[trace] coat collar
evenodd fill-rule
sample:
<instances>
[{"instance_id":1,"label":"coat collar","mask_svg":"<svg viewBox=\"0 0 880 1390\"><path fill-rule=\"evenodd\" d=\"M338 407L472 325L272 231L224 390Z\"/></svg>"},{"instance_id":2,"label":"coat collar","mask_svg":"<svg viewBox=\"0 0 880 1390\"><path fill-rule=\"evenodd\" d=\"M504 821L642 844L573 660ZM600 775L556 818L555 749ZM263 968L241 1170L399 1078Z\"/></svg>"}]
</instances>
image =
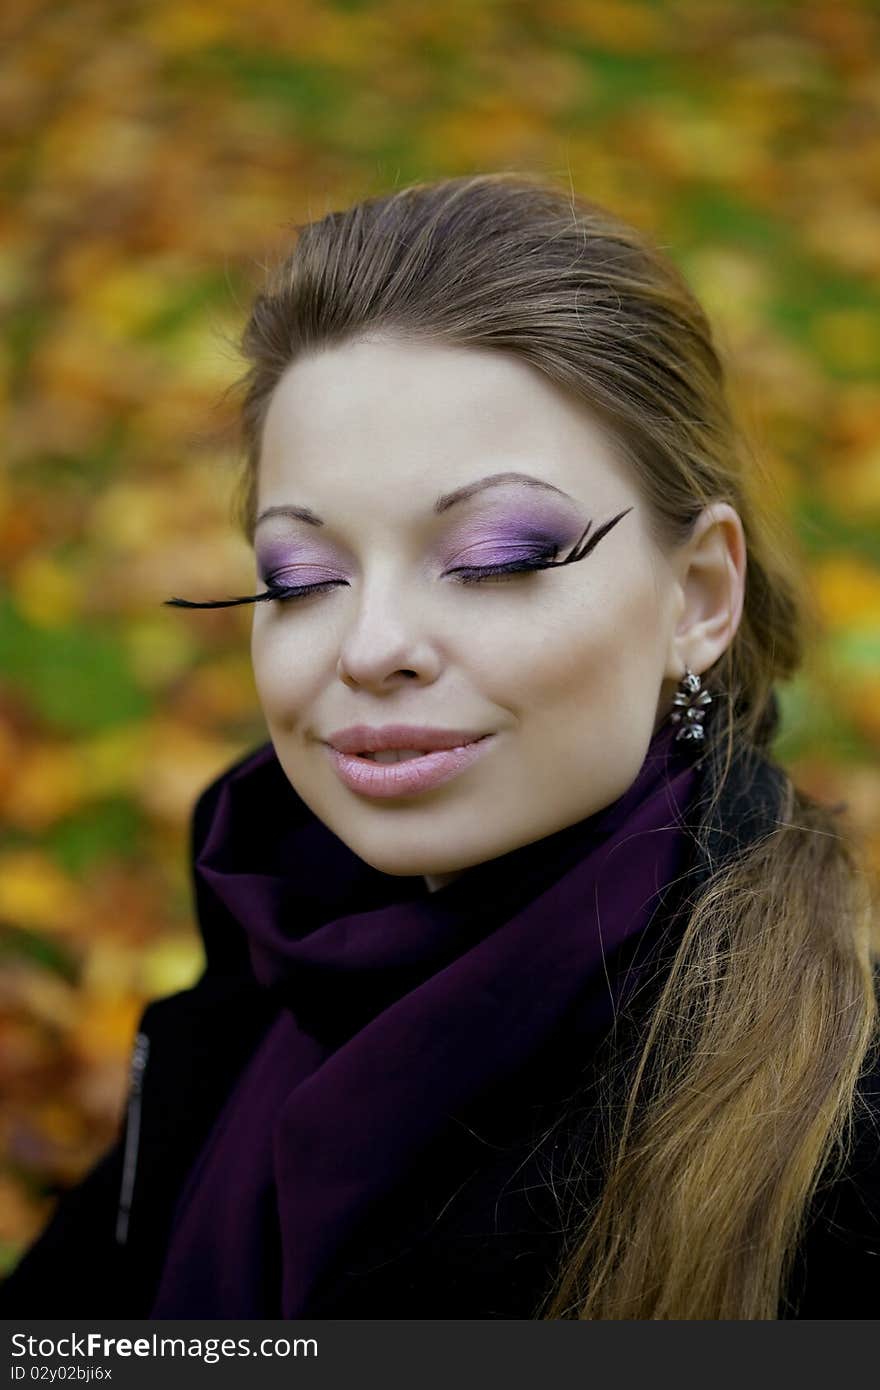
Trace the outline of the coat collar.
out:
<instances>
[{"instance_id":1,"label":"coat collar","mask_svg":"<svg viewBox=\"0 0 880 1390\"><path fill-rule=\"evenodd\" d=\"M691 871L692 887L699 887L710 877L774 831L784 821L788 808L789 779L784 771L761 751L735 740L730 764L716 807L711 808L712 795L722 776L725 754L720 744L710 743L703 758L704 775L701 793L691 808L690 825L695 836L696 850Z\"/></svg>"}]
</instances>

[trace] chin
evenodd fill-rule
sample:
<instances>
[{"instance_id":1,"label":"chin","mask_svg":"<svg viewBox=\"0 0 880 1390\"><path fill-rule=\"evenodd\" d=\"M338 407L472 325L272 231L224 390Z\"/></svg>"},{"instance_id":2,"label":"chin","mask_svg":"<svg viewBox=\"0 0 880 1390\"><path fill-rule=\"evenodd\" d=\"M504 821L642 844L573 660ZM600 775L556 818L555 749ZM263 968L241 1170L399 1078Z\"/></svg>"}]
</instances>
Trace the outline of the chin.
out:
<instances>
[{"instance_id":1,"label":"chin","mask_svg":"<svg viewBox=\"0 0 880 1390\"><path fill-rule=\"evenodd\" d=\"M474 856L472 846L470 854L463 854L459 857L450 856L439 862L435 853L429 853L416 847L406 851L402 845L388 846L386 853L379 847L372 853L366 844L353 841L345 841L356 855L377 871L393 877L420 877L438 881L438 887L448 879L457 876L473 863L480 862L481 856Z\"/></svg>"},{"instance_id":2,"label":"chin","mask_svg":"<svg viewBox=\"0 0 880 1390\"><path fill-rule=\"evenodd\" d=\"M462 870L457 867L452 869L447 866L438 869L423 860L402 860L398 857L369 856L355 850L359 857L376 870L393 877L410 877L437 880L437 886L442 886L442 882L449 878L457 876Z\"/></svg>"}]
</instances>

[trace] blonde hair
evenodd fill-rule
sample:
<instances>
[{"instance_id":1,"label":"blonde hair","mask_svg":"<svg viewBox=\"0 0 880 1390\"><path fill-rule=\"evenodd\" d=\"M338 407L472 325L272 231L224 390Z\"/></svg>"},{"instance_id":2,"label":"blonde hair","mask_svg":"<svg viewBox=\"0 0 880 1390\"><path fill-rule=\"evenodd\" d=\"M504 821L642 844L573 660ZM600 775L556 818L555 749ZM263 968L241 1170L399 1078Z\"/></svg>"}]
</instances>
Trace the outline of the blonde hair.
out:
<instances>
[{"instance_id":1,"label":"blonde hair","mask_svg":"<svg viewBox=\"0 0 880 1390\"><path fill-rule=\"evenodd\" d=\"M878 1036L871 953L875 907L858 837L783 774L784 800L774 830L711 874L689 906L668 974L628 1067L624 1102L614 1106L609 1074L607 1135L598 1195L570 1214L562 1264L535 1317L601 1319L769 1319L778 1318L807 1212L820 1181L845 1162L862 1069ZM776 725L775 685L796 673L817 627L791 539L758 503L755 464L730 405L724 371L706 316L681 274L643 234L607 210L537 178L503 172L414 184L297 227L293 246L256 297L240 344L249 369L240 383L244 466L235 503L236 521L252 543L263 420L273 391L284 370L303 353L378 332L512 353L582 399L613 432L640 488L657 546L672 548L685 541L704 505L728 501L742 520L748 557L745 603L736 636L703 680L713 694L711 740L721 769L710 813L719 800L735 749L744 746L767 756Z\"/></svg>"}]
</instances>

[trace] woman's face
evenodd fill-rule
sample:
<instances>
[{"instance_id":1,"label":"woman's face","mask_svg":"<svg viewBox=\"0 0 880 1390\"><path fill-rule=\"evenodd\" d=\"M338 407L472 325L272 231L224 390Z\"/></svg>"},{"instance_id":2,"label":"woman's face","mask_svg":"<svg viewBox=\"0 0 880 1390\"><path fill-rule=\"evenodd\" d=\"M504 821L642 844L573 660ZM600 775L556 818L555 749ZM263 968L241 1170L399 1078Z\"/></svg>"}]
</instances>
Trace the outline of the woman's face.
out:
<instances>
[{"instance_id":1,"label":"woman's face","mask_svg":"<svg viewBox=\"0 0 880 1390\"><path fill-rule=\"evenodd\" d=\"M258 515L270 508L306 507L322 524L279 513L258 521L254 538L258 580L298 586L334 579L345 583L308 596L254 605L251 647L256 686L274 748L291 785L319 818L364 861L390 875L425 875L433 888L473 866L560 830L608 805L632 785L692 650L678 652L672 639L685 599L675 571L647 539L643 506L605 434L581 405L527 364L501 352L383 339L336 346L295 362L277 385L266 416L259 476ZM400 795L372 797L340 780L325 739L355 723L379 728L393 722L493 735L470 765L439 785ZM535 555L555 544L562 560L592 521L591 533L626 508L631 508L586 558L566 566L466 584L450 573L457 567L485 567ZM526 473L544 487L515 480L477 490L437 511L437 499L493 474Z\"/></svg>"}]
</instances>

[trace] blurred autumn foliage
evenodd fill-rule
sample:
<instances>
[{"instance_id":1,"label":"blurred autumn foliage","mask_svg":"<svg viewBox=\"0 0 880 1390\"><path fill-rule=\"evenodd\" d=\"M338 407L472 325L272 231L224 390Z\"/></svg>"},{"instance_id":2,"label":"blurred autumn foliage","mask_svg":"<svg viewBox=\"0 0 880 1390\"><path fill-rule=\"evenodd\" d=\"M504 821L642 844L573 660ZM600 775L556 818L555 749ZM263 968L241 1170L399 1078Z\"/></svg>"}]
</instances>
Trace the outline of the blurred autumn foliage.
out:
<instances>
[{"instance_id":1,"label":"blurred autumn foliage","mask_svg":"<svg viewBox=\"0 0 880 1390\"><path fill-rule=\"evenodd\" d=\"M235 467L228 386L241 372L233 343L264 266L283 247L287 225L413 179L508 167L556 176L654 232L703 298L730 364L734 392L779 507L794 519L826 629L821 648L795 684L780 692L785 724L775 752L803 787L832 802L845 801L880 870L880 20L870 0L605 0L373 0L259 0L100 0L65 3L12 0L0 21L3 200L0 285L5 321L3 415L8 467L0 478L0 815L0 934L1 1244L7 1266L47 1219L57 1190L78 1178L113 1138L121 1115L133 1031L146 1000L192 984L202 965L190 894L187 829L196 795L234 757L266 739L248 662L249 609L186 611L161 606L166 597L250 593L252 556L229 522Z\"/></svg>"}]
</instances>

